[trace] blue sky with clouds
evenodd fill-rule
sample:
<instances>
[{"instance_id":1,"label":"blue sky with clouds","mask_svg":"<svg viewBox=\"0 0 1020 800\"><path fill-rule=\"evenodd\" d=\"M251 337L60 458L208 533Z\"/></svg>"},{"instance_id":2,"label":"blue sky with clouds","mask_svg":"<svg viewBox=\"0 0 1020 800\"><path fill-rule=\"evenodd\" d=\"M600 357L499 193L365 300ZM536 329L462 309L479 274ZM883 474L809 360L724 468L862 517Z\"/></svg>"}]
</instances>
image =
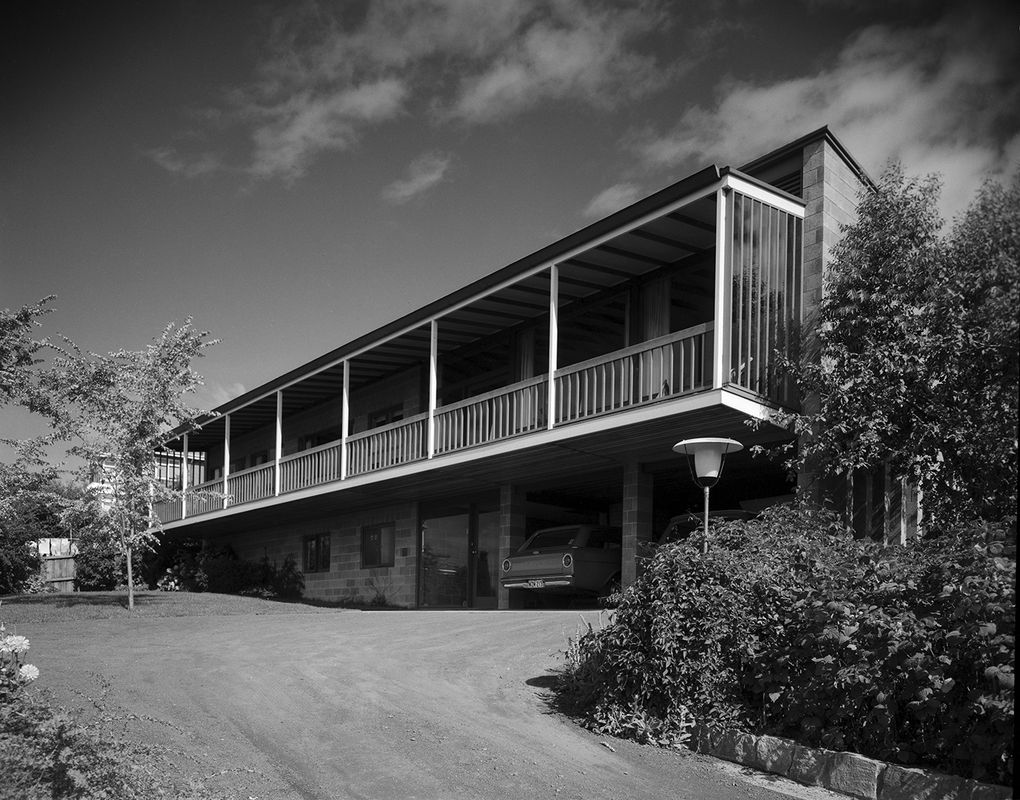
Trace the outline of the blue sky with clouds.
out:
<instances>
[{"instance_id":1,"label":"blue sky with clouds","mask_svg":"<svg viewBox=\"0 0 1020 800\"><path fill-rule=\"evenodd\" d=\"M44 332L62 331L88 349L142 348L169 320L189 317L222 340L199 365L207 384L197 403L211 407L494 270L709 163L736 165L826 123L873 174L898 157L910 173L942 172L946 217L961 210L986 174L1002 176L1020 163L1019 10L1010 3L870 2L599 2L587 0L374 0L367 2L11 2L0 13L0 306L14 307L52 293L58 296Z\"/></svg>"}]
</instances>

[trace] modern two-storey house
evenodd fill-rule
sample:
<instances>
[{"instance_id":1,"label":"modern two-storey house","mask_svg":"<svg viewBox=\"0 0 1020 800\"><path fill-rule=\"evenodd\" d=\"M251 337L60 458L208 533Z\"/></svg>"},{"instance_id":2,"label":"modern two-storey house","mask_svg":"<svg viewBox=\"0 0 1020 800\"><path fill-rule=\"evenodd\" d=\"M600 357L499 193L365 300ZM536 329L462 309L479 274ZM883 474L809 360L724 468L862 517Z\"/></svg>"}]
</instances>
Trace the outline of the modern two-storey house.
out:
<instances>
[{"instance_id":1,"label":"modern two-storey house","mask_svg":"<svg viewBox=\"0 0 1020 800\"><path fill-rule=\"evenodd\" d=\"M537 527L588 521L622 526L621 580L633 580L639 542L655 537L671 516L699 506L700 495L671 445L688 437L727 436L743 442L745 451L729 458L723 480L712 495L714 506L755 510L790 495L795 487L779 465L751 454L750 445L789 441L791 433L768 422L771 410L797 403L792 388L776 368L776 355L796 348L822 293L828 250L853 214L855 198L867 176L828 129L822 129L738 168L711 166L357 340L345 344L219 407L195 429L177 431L161 457L179 462L163 469L196 495L155 509L166 533L230 546L243 559L294 557L304 571L306 596L327 599L383 597L405 607L508 608L525 599L499 587L499 566ZM854 512L883 528L902 524L869 486L853 491Z\"/></svg>"}]
</instances>

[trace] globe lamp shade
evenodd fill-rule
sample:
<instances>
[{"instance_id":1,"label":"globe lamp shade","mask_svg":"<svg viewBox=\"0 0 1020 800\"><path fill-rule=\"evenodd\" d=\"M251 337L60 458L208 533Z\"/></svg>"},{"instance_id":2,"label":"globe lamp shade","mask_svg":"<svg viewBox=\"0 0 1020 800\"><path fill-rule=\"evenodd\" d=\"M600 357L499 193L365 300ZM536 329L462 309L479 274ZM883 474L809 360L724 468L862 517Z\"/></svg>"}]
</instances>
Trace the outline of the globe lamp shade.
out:
<instances>
[{"instance_id":1,"label":"globe lamp shade","mask_svg":"<svg viewBox=\"0 0 1020 800\"><path fill-rule=\"evenodd\" d=\"M692 476L697 484L702 488L714 486L721 476L725 456L729 453L737 452L743 449L743 445L733 439L719 438L700 438L683 440L673 446L673 451L693 458Z\"/></svg>"}]
</instances>

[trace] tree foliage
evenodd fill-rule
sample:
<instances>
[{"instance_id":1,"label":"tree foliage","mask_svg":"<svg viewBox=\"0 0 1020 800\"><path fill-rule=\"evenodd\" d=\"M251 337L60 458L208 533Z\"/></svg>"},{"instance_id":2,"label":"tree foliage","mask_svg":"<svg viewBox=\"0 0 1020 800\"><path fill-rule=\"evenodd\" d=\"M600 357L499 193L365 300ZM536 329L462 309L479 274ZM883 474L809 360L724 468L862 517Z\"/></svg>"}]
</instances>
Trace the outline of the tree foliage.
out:
<instances>
[{"instance_id":1,"label":"tree foliage","mask_svg":"<svg viewBox=\"0 0 1020 800\"><path fill-rule=\"evenodd\" d=\"M0 484L8 493L0 504L0 594L18 593L24 591L39 574L41 564L37 542L46 538L73 539L77 531L68 525L68 511L77 507L85 493L74 484L62 484L53 479L47 471L15 470L9 465L0 465Z\"/></svg>"},{"instance_id":2,"label":"tree foliage","mask_svg":"<svg viewBox=\"0 0 1020 800\"><path fill-rule=\"evenodd\" d=\"M947 236L937 209L940 186L937 178L911 179L893 164L882 176L875 189L861 193L857 222L847 227L834 251L829 282L819 310L821 356L792 367L802 392L817 397L820 409L795 419L803 441L795 467L811 464L822 473L840 475L885 464L894 476L911 478L924 493L926 517L938 528L972 518L999 519L1016 514L1018 351L1018 311L1020 300L1020 175L1008 188L989 180Z\"/></svg>"},{"instance_id":3,"label":"tree foliage","mask_svg":"<svg viewBox=\"0 0 1020 800\"><path fill-rule=\"evenodd\" d=\"M36 362L35 355L44 343L36 340L32 335L42 316L51 310L45 307L53 297L47 297L36 303L26 305L13 312L9 309L0 309L0 405L16 400L20 397L29 370Z\"/></svg>"},{"instance_id":4,"label":"tree foliage","mask_svg":"<svg viewBox=\"0 0 1020 800\"><path fill-rule=\"evenodd\" d=\"M70 442L67 453L84 463L78 474L100 494L106 510L107 524L121 553L127 560L129 604L133 601L132 553L149 545L154 537L150 516L150 502L167 498L174 493L155 479L153 454L172 428L192 421L198 414L185 400L202 382L191 363L211 344L207 333L195 330L189 320L182 325L170 324L144 350L121 350L105 355L82 351L66 338L47 368L41 371L31 406L49 418L57 437Z\"/></svg>"}]
</instances>

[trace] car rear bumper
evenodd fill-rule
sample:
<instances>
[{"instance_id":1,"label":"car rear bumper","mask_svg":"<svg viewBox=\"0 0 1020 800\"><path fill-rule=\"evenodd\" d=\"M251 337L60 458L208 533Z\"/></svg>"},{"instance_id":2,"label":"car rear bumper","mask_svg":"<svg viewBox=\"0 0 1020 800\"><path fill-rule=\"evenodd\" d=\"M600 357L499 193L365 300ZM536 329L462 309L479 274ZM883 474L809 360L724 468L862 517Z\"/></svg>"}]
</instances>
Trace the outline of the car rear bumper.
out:
<instances>
[{"instance_id":1,"label":"car rear bumper","mask_svg":"<svg viewBox=\"0 0 1020 800\"><path fill-rule=\"evenodd\" d=\"M501 584L503 588L512 589L534 589L567 588L572 587L574 583L572 576L551 576L547 577L530 579L514 578L502 579Z\"/></svg>"}]
</instances>

